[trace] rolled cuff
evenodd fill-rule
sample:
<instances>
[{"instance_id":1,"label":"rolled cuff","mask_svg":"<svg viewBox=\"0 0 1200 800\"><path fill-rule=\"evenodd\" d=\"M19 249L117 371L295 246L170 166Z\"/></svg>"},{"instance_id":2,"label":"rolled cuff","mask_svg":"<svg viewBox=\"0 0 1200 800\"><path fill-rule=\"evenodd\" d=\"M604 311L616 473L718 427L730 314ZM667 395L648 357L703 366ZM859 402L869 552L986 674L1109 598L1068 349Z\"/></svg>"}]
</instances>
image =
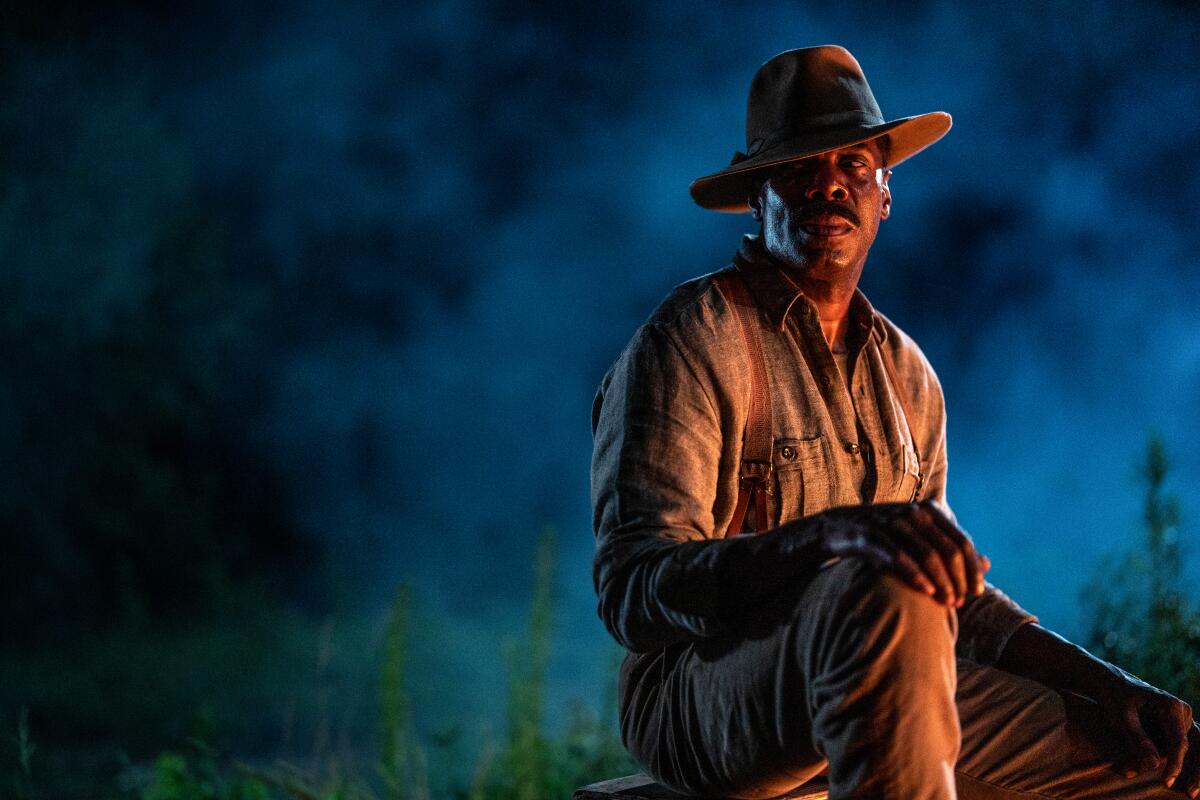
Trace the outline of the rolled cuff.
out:
<instances>
[{"instance_id":1,"label":"rolled cuff","mask_svg":"<svg viewBox=\"0 0 1200 800\"><path fill-rule=\"evenodd\" d=\"M988 582L983 594L968 601L958 613L959 625L959 634L956 646L956 655L980 664L994 666L998 661L1009 639L1015 631L1023 625L1032 622L1038 622L1038 618L1021 607L1007 595Z\"/></svg>"}]
</instances>

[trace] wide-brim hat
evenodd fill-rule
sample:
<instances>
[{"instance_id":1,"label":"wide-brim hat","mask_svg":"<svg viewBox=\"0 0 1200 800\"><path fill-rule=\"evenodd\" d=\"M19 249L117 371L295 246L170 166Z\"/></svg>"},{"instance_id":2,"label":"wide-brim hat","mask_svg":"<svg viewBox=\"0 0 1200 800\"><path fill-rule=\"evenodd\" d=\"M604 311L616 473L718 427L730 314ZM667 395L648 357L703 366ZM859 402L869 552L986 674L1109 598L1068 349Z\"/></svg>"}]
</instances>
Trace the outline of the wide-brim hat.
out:
<instances>
[{"instance_id":1,"label":"wide-brim hat","mask_svg":"<svg viewBox=\"0 0 1200 800\"><path fill-rule=\"evenodd\" d=\"M766 170L770 167L871 140L886 135L889 140L888 167L895 166L940 139L952 126L950 114L938 111L886 121L857 61L845 48L832 45L784 51L761 66L753 78L747 103L746 152L736 152L728 167L694 181L690 187L691 196L700 207L723 212L748 212L747 197L756 192Z\"/></svg>"}]
</instances>

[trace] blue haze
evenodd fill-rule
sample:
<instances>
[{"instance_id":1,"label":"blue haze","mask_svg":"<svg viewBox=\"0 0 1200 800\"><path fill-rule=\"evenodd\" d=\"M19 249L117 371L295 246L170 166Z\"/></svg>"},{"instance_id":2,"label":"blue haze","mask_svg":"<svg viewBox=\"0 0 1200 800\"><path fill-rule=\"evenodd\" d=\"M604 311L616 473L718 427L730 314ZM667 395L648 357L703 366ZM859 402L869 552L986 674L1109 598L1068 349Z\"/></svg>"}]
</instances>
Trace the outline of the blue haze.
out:
<instances>
[{"instance_id":1,"label":"blue haze","mask_svg":"<svg viewBox=\"0 0 1200 800\"><path fill-rule=\"evenodd\" d=\"M418 700L482 714L500 704L499 639L522 630L536 536L546 524L558 529L561 556L552 703L594 695L611 663L592 592L588 478L590 402L597 382L635 328L673 284L724 265L752 221L703 211L687 198L689 180L723 166L740 147L746 86L757 64L785 48L837 41L857 54L888 117L945 109L956 121L947 138L895 171L894 208L868 261L865 288L875 304L917 339L940 374L949 404L950 499L960 520L995 564L991 578L1053 628L1079 634L1078 591L1099 559L1138 534L1139 504L1135 467L1150 431L1163 433L1187 514L1184 536L1200 533L1200 314L1196 311L1200 136L1197 14L1185 4L1057 3L998 4L918 3L904 15L892 4L718 3L504 4L452 2L437 5L305 4L258 13L233 6L154 21L132 13L114 18L113 35L142 43L148 103L189 154L196 189L226 208L238 266L267 280L288 323L273 333L275 389L255 430L304 503L303 513L350 568L351 592L382 605L400 581L413 583L418 605Z\"/></svg>"}]
</instances>

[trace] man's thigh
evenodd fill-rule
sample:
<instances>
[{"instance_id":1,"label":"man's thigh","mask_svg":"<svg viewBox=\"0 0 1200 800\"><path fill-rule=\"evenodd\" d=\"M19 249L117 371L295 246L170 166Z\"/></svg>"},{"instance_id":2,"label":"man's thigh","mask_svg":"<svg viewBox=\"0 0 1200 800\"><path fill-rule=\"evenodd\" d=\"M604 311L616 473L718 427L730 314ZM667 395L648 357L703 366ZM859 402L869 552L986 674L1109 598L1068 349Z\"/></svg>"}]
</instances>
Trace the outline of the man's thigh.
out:
<instances>
[{"instance_id":1,"label":"man's thigh","mask_svg":"<svg viewBox=\"0 0 1200 800\"><path fill-rule=\"evenodd\" d=\"M950 647L953 615L855 559L845 559L825 569L793 597L781 597L745 625L739 638L711 640L688 647L658 685L641 695L636 711L627 714L626 742L636 759L656 777L674 788L701 794L756 798L773 797L794 788L825 769L827 737L865 736L881 724L867 711L871 701L860 698L849 712L843 707L859 688L879 681L858 679L884 677L895 649L885 643L886 637L903 636L911 622L929 626L914 643L939 634ZM889 610L909 608L931 613L890 617ZM953 657L947 652L949 670L953 673ZM952 689L946 686L945 699L950 702ZM883 694L899 690L890 684ZM939 683L930 675L929 686Z\"/></svg>"},{"instance_id":2,"label":"man's thigh","mask_svg":"<svg viewBox=\"0 0 1200 800\"><path fill-rule=\"evenodd\" d=\"M1122 755L1119 734L1104 721L1091 701L1072 695L1062 695L1042 685L997 669L960 659L957 663L957 702L962 735L959 759L956 765L959 800L1014 800L1018 798L1106 798L1186 798L1181 792L1164 789L1159 772L1126 779L1112 765Z\"/></svg>"},{"instance_id":3,"label":"man's thigh","mask_svg":"<svg viewBox=\"0 0 1200 800\"><path fill-rule=\"evenodd\" d=\"M806 685L800 661L807 629L797 622L799 610L819 587L810 586L808 591L782 599L764 612L737 638L711 640L688 646L662 677L661 684L649 677L638 689L633 708L624 711L623 730L631 754L653 777L678 790L709 796L773 797L801 784L824 769L827 763L814 746Z\"/></svg>"},{"instance_id":4,"label":"man's thigh","mask_svg":"<svg viewBox=\"0 0 1200 800\"><path fill-rule=\"evenodd\" d=\"M665 765L675 787L699 793L730 793L742 798L773 797L783 793L822 771L827 764L814 745L804 677L796 662L798 625L782 624L771 628L765 635L724 645L718 641L689 647L661 686L665 702L658 704L658 743L671 762Z\"/></svg>"}]
</instances>

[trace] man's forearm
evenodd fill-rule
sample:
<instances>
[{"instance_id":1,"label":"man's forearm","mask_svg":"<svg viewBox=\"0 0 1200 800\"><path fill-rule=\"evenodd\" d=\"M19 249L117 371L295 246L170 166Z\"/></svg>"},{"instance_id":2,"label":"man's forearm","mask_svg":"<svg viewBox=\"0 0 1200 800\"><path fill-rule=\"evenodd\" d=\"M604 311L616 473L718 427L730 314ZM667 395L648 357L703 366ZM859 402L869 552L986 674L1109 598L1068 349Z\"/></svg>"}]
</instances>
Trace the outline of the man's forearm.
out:
<instances>
[{"instance_id":1,"label":"man's forearm","mask_svg":"<svg viewBox=\"0 0 1200 800\"><path fill-rule=\"evenodd\" d=\"M1035 623L1028 623L1018 628L1010 637L997 663L998 667L1014 674L1031 679L1056 690L1073 693L1097 700L1112 687L1127 679L1124 673L1080 647Z\"/></svg>"},{"instance_id":2,"label":"man's forearm","mask_svg":"<svg viewBox=\"0 0 1200 800\"><path fill-rule=\"evenodd\" d=\"M731 633L744 633L745 622L756 617L766 602L788 589L800 590L816 572L824 556L810 524L797 521L761 535L656 545L635 563L616 573L600 570L606 579L599 581L601 614L617 640L635 652L658 648L671 643Z\"/></svg>"}]
</instances>

